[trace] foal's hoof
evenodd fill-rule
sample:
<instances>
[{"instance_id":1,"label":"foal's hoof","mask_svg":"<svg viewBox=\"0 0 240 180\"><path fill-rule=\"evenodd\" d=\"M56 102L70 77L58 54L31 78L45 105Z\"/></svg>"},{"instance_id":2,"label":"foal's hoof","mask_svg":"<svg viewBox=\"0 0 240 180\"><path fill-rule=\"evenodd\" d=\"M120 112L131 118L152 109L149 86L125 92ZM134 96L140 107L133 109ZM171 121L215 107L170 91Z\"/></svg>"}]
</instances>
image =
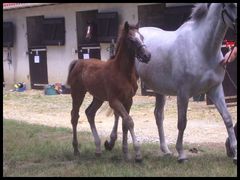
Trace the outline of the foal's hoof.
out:
<instances>
[{"instance_id":1,"label":"foal's hoof","mask_svg":"<svg viewBox=\"0 0 240 180\"><path fill-rule=\"evenodd\" d=\"M95 152L95 156L97 157L101 157L101 152Z\"/></svg>"},{"instance_id":2,"label":"foal's hoof","mask_svg":"<svg viewBox=\"0 0 240 180\"><path fill-rule=\"evenodd\" d=\"M74 151L74 156L80 156L80 152L78 151Z\"/></svg>"},{"instance_id":3,"label":"foal's hoof","mask_svg":"<svg viewBox=\"0 0 240 180\"><path fill-rule=\"evenodd\" d=\"M124 154L123 157L124 161L126 162L130 162L132 159L131 155L127 154L128 155Z\"/></svg>"},{"instance_id":4,"label":"foal's hoof","mask_svg":"<svg viewBox=\"0 0 240 180\"><path fill-rule=\"evenodd\" d=\"M109 145L111 144L106 140L104 144L106 150L111 151L113 149L113 145Z\"/></svg>"},{"instance_id":5,"label":"foal's hoof","mask_svg":"<svg viewBox=\"0 0 240 180\"><path fill-rule=\"evenodd\" d=\"M188 159L186 158L180 158L182 159L178 159L178 163L184 163L188 161Z\"/></svg>"}]
</instances>

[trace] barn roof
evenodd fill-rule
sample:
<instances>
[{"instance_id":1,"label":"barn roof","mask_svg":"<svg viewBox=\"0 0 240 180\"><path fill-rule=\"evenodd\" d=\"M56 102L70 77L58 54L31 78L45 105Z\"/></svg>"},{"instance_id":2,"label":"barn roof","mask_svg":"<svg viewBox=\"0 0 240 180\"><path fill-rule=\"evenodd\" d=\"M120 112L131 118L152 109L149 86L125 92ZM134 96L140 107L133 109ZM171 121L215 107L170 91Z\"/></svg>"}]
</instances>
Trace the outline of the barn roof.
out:
<instances>
[{"instance_id":1,"label":"barn roof","mask_svg":"<svg viewBox=\"0 0 240 180\"><path fill-rule=\"evenodd\" d=\"M56 3L3 3L3 10L17 9L22 8L26 8L31 7L42 6L47 5L58 4Z\"/></svg>"}]
</instances>

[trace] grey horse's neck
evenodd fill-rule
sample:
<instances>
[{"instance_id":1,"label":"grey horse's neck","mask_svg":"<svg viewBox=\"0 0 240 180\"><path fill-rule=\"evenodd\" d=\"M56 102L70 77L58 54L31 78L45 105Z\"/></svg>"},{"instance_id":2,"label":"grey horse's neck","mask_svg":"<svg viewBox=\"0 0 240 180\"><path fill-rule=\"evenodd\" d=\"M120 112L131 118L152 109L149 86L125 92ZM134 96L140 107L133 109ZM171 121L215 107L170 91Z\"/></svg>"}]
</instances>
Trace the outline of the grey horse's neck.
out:
<instances>
[{"instance_id":1,"label":"grey horse's neck","mask_svg":"<svg viewBox=\"0 0 240 180\"><path fill-rule=\"evenodd\" d=\"M207 15L205 19L199 23L200 28L198 29L203 32L199 33L199 34L203 35L202 39L204 50L207 54L216 54L219 50L221 47L222 42L227 31L227 25L223 22L222 15L222 4L218 3L214 3L208 8L210 8ZM204 26L204 30L203 28Z\"/></svg>"}]
</instances>

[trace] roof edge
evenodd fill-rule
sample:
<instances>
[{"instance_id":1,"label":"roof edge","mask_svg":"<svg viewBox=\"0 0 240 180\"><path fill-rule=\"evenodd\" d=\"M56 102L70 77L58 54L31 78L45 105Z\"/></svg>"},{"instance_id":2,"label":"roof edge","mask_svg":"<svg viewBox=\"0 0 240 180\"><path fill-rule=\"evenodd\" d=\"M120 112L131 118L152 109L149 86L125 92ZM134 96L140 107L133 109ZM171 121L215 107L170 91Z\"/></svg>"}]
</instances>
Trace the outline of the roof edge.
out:
<instances>
[{"instance_id":1,"label":"roof edge","mask_svg":"<svg viewBox=\"0 0 240 180\"><path fill-rule=\"evenodd\" d=\"M59 3L3 3L3 10L9 10L13 9L26 8L40 6L50 5L57 4Z\"/></svg>"}]
</instances>

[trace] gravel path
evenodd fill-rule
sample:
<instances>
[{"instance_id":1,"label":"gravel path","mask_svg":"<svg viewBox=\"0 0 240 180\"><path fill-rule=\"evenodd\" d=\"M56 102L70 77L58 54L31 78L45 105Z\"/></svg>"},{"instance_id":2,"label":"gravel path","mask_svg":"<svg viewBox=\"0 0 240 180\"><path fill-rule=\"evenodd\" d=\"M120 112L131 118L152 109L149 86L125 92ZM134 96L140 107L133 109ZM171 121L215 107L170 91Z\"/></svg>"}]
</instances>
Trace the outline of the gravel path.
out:
<instances>
[{"instance_id":1,"label":"gravel path","mask_svg":"<svg viewBox=\"0 0 240 180\"><path fill-rule=\"evenodd\" d=\"M14 92L4 91L3 108L3 117L6 119L13 119L21 121L25 121L30 123L46 125L54 127L66 127L71 128L70 118L71 104L71 99L70 95L45 96L41 91L32 90L28 90L22 93ZM220 115L217 111L215 107L206 105L206 102L195 102L191 99L190 99L188 111L188 121L184 136L184 142L193 143L224 143L227 136L227 132ZM135 132L137 137L140 142L155 142L159 143L158 132L153 113L155 98L150 96L145 96L135 95L133 104L130 115L132 116L135 124ZM165 118L164 123L166 139L168 143L175 144L177 137L177 120L176 97L167 97L165 108ZM108 108L108 104L104 103L97 113L95 122L100 136L109 138L114 120L114 116L105 116ZM78 127L78 131L90 131L90 128L84 112L88 104L90 104L91 99L91 95L87 95L80 110L80 117ZM237 119L237 106L227 107L232 116L234 124ZM122 135L121 124L121 120L118 129L118 138L121 139ZM129 141L131 139L129 134Z\"/></svg>"}]
</instances>

